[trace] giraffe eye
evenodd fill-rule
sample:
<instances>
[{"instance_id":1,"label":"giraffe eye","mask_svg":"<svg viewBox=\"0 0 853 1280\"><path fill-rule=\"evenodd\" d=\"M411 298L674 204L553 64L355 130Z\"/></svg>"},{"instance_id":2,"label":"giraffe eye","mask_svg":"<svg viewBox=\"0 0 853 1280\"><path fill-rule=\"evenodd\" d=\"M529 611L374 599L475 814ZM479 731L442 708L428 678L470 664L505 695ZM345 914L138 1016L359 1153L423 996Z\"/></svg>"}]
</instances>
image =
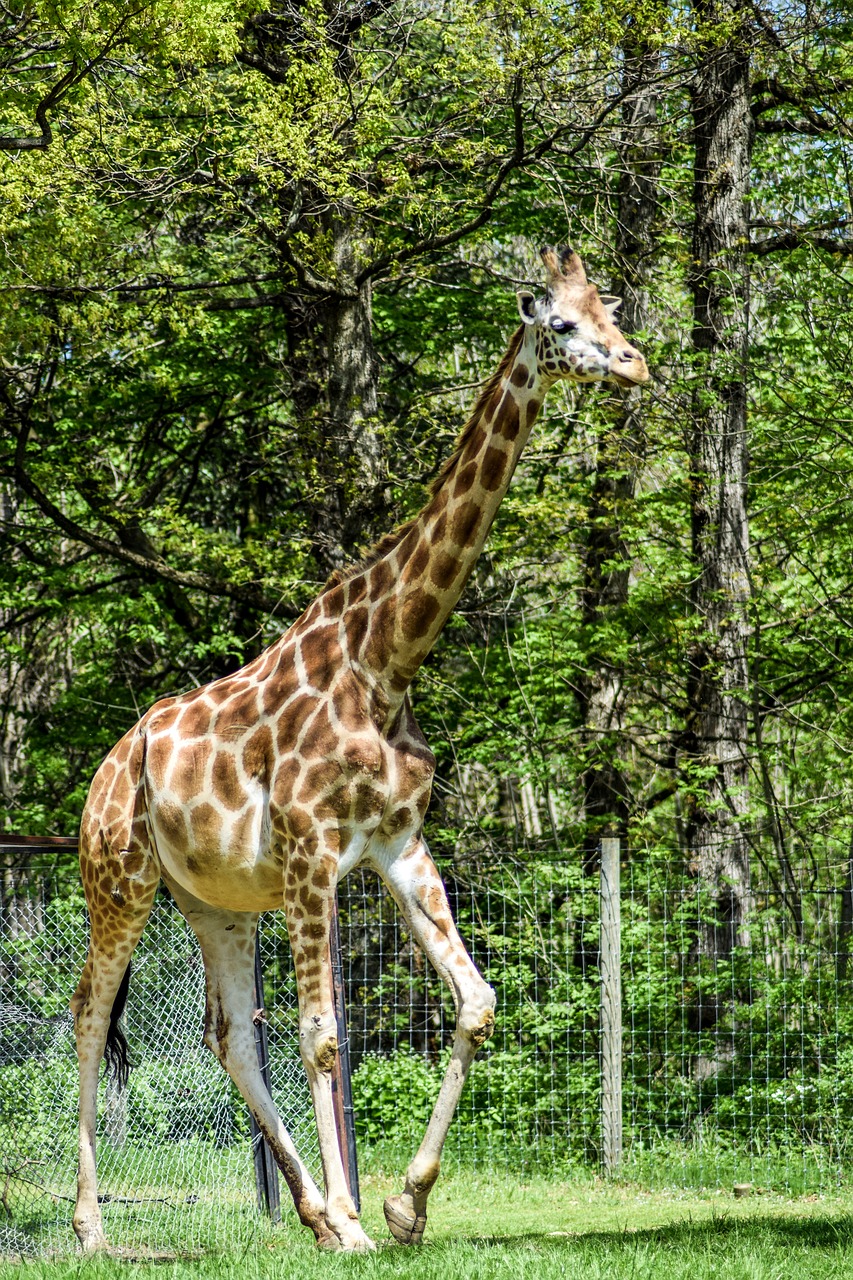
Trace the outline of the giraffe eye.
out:
<instances>
[{"instance_id":1,"label":"giraffe eye","mask_svg":"<svg viewBox=\"0 0 853 1280\"><path fill-rule=\"evenodd\" d=\"M552 328L559 333L570 332L578 327L572 322L564 320L558 317L554 317L550 323Z\"/></svg>"}]
</instances>

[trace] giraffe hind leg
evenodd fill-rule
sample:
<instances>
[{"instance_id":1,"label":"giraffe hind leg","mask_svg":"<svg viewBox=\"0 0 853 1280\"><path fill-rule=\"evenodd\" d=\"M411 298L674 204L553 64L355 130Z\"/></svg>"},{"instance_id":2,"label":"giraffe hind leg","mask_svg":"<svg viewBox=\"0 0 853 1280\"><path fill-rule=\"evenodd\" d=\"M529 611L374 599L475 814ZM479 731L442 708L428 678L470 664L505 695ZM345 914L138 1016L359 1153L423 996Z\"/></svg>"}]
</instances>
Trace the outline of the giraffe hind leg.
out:
<instances>
[{"instance_id":1,"label":"giraffe hind leg","mask_svg":"<svg viewBox=\"0 0 853 1280\"><path fill-rule=\"evenodd\" d=\"M106 1244L97 1192L96 1149L97 1091L102 1058L107 1057L107 1066L125 1078L129 1067L125 1041L118 1024L126 999L130 976L130 959L147 921L154 898L158 876L154 874L138 896L123 891L130 888L117 877L114 867L110 875L112 883L106 895L94 892L87 883L91 928L89 951L81 978L70 1005L74 1014L80 1086L79 1103L78 1189L73 1219L74 1230L84 1251L104 1248ZM112 903L112 910L105 907L107 899Z\"/></svg>"}]
</instances>

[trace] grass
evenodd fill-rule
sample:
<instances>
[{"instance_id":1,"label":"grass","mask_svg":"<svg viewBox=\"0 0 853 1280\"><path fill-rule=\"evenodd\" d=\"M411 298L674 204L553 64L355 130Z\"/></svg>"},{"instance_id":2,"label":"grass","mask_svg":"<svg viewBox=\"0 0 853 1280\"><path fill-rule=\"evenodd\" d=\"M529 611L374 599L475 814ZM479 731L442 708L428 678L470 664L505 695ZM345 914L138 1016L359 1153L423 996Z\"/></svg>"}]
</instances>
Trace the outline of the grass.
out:
<instances>
[{"instance_id":1,"label":"grass","mask_svg":"<svg viewBox=\"0 0 853 1280\"><path fill-rule=\"evenodd\" d=\"M540 1178L490 1180L482 1174L456 1174L442 1179L432 1196L427 1244L412 1251L388 1244L370 1256L320 1254L291 1216L272 1238L230 1253L191 1258L167 1250L149 1260L105 1256L27 1261L0 1260L0 1279L24 1280L208 1280L232 1276L247 1280L444 1280L710 1280L826 1280L853 1276L853 1193L795 1199L769 1194L738 1200L729 1193L644 1191L628 1185L605 1185L586 1179L563 1181ZM381 1200L398 1182L377 1173L363 1179L364 1224L377 1241L388 1240L381 1214Z\"/></svg>"}]
</instances>

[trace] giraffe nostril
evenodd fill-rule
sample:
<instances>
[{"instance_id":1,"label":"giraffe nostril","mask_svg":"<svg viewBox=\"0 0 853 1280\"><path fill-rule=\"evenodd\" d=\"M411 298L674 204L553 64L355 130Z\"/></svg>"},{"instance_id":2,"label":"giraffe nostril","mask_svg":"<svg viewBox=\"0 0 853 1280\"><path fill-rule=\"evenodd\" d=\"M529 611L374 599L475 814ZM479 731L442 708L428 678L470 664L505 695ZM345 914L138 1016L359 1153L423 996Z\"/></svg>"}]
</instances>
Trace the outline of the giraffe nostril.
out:
<instances>
[{"instance_id":1,"label":"giraffe nostril","mask_svg":"<svg viewBox=\"0 0 853 1280\"><path fill-rule=\"evenodd\" d=\"M620 358L623 361L633 361L639 358L639 353L630 349L622 352Z\"/></svg>"}]
</instances>

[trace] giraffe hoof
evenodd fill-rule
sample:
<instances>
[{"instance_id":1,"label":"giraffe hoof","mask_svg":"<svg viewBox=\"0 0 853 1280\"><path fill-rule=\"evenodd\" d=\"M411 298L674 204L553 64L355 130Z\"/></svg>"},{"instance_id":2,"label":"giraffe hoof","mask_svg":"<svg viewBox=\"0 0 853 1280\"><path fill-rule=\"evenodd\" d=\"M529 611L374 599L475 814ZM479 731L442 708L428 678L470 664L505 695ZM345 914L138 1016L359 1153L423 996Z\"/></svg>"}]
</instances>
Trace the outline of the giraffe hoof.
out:
<instances>
[{"instance_id":1,"label":"giraffe hoof","mask_svg":"<svg viewBox=\"0 0 853 1280\"><path fill-rule=\"evenodd\" d=\"M328 1233L318 1234L316 1240L316 1248L326 1251L339 1251L343 1248L341 1242L334 1232L330 1231Z\"/></svg>"},{"instance_id":2,"label":"giraffe hoof","mask_svg":"<svg viewBox=\"0 0 853 1280\"><path fill-rule=\"evenodd\" d=\"M73 1228L83 1253L93 1253L107 1250L109 1246L103 1227L99 1210L90 1211L76 1209L72 1221Z\"/></svg>"},{"instance_id":3,"label":"giraffe hoof","mask_svg":"<svg viewBox=\"0 0 853 1280\"><path fill-rule=\"evenodd\" d=\"M376 1249L375 1244L365 1232L357 1218L352 1221L340 1220L335 1223L327 1222L327 1226L331 1235L331 1239L318 1240L318 1247L347 1252L367 1252Z\"/></svg>"},{"instance_id":4,"label":"giraffe hoof","mask_svg":"<svg viewBox=\"0 0 853 1280\"><path fill-rule=\"evenodd\" d=\"M375 1243L366 1234L362 1233L360 1237L355 1238L348 1240L342 1241L342 1248L348 1252L355 1252L360 1253L371 1252L376 1249Z\"/></svg>"},{"instance_id":5,"label":"giraffe hoof","mask_svg":"<svg viewBox=\"0 0 853 1280\"><path fill-rule=\"evenodd\" d=\"M94 1229L82 1229L77 1232L81 1251L85 1254L107 1251L109 1247L105 1234L101 1228Z\"/></svg>"},{"instance_id":6,"label":"giraffe hoof","mask_svg":"<svg viewBox=\"0 0 853 1280\"><path fill-rule=\"evenodd\" d=\"M417 1214L407 1206L399 1196L385 1198L383 1209L387 1225L392 1235L397 1242L404 1245L421 1244L426 1224L426 1214Z\"/></svg>"}]
</instances>

